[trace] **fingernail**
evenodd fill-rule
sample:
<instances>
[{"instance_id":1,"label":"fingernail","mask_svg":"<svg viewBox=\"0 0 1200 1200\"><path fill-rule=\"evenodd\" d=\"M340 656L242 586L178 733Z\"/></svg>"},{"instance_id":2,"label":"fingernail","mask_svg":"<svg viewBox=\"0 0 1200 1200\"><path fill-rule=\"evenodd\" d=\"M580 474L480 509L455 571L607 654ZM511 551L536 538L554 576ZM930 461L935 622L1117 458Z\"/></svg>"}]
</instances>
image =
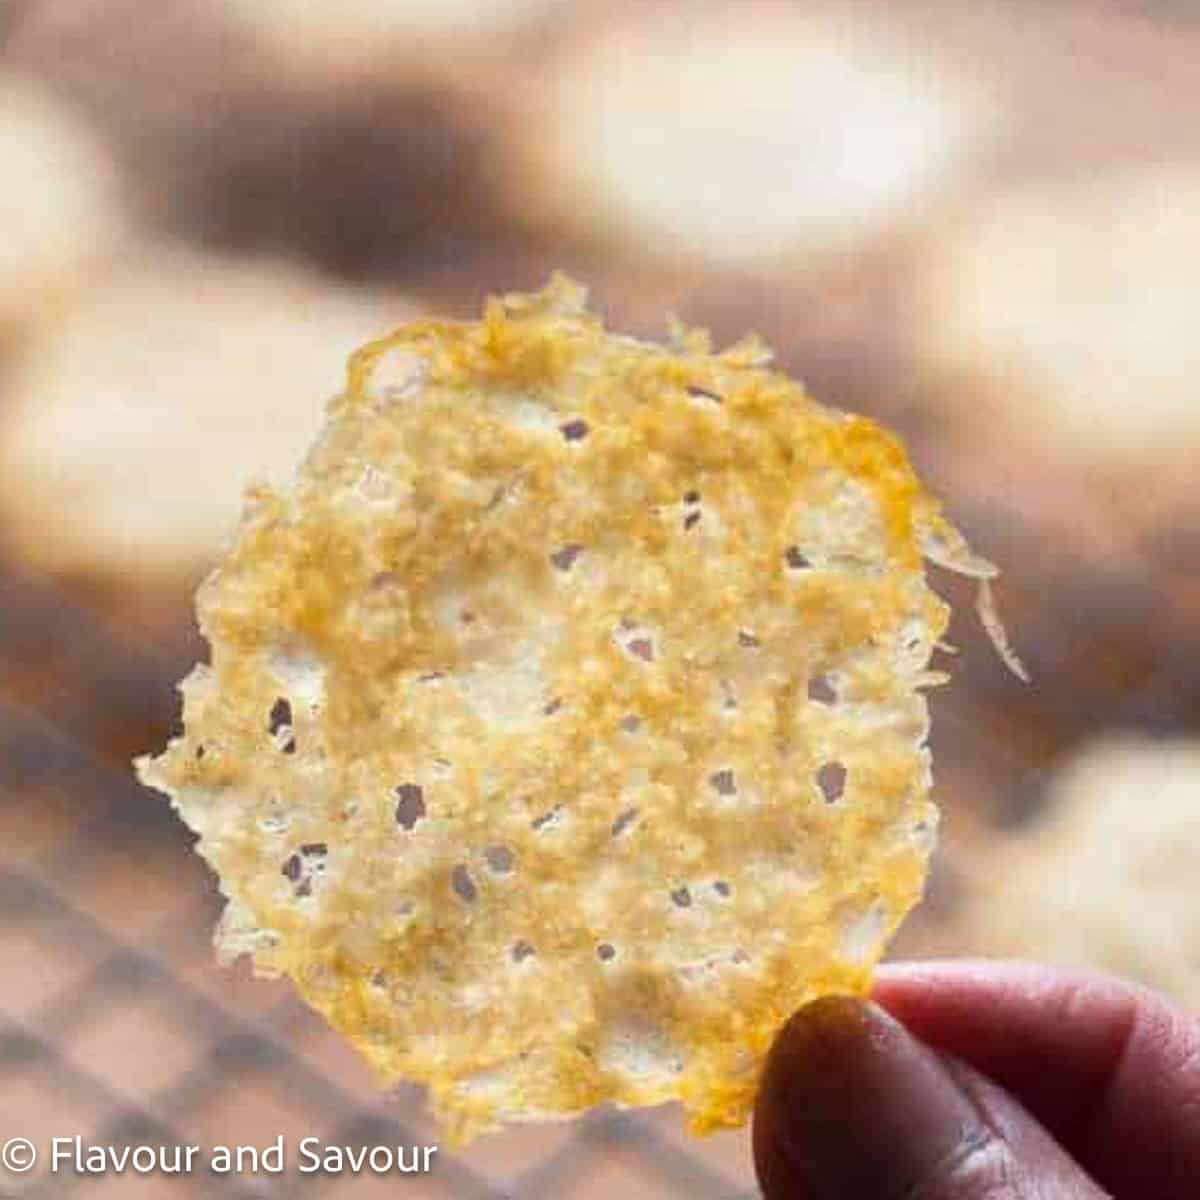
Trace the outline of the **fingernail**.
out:
<instances>
[{"instance_id":1,"label":"fingernail","mask_svg":"<svg viewBox=\"0 0 1200 1200\"><path fill-rule=\"evenodd\" d=\"M755 1115L755 1158L765 1196L811 1199L905 1196L937 1163L962 1151L983 1129L977 1107L949 1073L939 1055L908 1034L902 1026L875 1005L846 997L832 997L817 1001L797 1013L779 1034L769 1057Z\"/></svg>"}]
</instances>

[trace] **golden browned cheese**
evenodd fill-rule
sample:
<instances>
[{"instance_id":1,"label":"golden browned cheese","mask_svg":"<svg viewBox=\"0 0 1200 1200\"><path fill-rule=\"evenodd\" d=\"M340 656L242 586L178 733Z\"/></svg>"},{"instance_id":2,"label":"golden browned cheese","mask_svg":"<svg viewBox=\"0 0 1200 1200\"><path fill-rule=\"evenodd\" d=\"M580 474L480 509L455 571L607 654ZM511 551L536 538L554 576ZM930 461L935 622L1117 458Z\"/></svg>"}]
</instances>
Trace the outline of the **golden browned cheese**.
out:
<instances>
[{"instance_id":1,"label":"golden browned cheese","mask_svg":"<svg viewBox=\"0 0 1200 1200\"><path fill-rule=\"evenodd\" d=\"M715 355L703 335L675 328L666 347L608 334L573 284L558 276L543 293L490 300L480 323L416 323L360 351L293 488L252 490L236 543L199 593L199 617L213 656L183 683L185 733L159 759L139 762L143 779L171 795L230 900L217 939L224 956L251 953L260 972L283 975L388 1078L424 1081L449 1137L461 1140L508 1121L567 1116L604 1101L637 1106L681 1099L697 1133L745 1120L769 1039L794 1008L822 992L862 992L889 935L920 895L935 829L923 688L942 679L927 667L948 610L924 580L923 556L987 577L917 480L898 441L868 421L822 407L767 364L769 353L753 338Z\"/></svg>"}]
</instances>

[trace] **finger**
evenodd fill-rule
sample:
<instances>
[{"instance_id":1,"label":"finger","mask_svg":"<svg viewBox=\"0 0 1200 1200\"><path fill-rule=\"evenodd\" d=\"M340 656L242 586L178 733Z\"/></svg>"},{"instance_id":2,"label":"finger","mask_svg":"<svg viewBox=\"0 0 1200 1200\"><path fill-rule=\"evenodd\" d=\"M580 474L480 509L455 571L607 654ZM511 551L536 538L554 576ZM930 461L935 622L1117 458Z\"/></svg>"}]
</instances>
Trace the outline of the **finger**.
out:
<instances>
[{"instance_id":1,"label":"finger","mask_svg":"<svg viewBox=\"0 0 1200 1200\"><path fill-rule=\"evenodd\" d=\"M964 1060L1014 1094L1104 1187L1120 1195L1153 1196L1168 1200L1196 1197L1200 1172L1200 1022L1152 992L1100 974L1052 969L1037 964L963 961L888 965L877 973L875 998L921 1039Z\"/></svg>"},{"instance_id":2,"label":"finger","mask_svg":"<svg viewBox=\"0 0 1200 1200\"><path fill-rule=\"evenodd\" d=\"M779 1035L769 1055L755 1113L753 1145L756 1169L766 1200L1032 1200L1053 1195L1058 1200L1101 1200L1103 1194L1018 1102L970 1068L923 1045L877 1006L843 996L817 1001L796 1014Z\"/></svg>"}]
</instances>

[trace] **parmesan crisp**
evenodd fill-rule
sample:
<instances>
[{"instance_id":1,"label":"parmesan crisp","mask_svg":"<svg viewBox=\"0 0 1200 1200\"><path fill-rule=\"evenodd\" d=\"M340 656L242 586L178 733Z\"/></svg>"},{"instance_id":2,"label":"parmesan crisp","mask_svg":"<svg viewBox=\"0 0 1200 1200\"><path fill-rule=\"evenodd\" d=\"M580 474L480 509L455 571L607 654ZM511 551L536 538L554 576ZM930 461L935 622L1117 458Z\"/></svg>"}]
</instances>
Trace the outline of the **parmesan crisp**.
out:
<instances>
[{"instance_id":1,"label":"parmesan crisp","mask_svg":"<svg viewBox=\"0 0 1200 1200\"><path fill-rule=\"evenodd\" d=\"M862 992L890 934L920 895L935 834L924 688L945 679L927 668L949 610L924 580L923 557L985 579L995 570L972 555L917 480L898 441L867 420L822 407L768 365L770 352L753 338L713 354L704 335L675 327L665 347L607 333L572 282L557 276L544 292L490 300L480 323L414 323L358 352L317 442L289 489L254 486L228 556L199 590L198 613L212 656L182 683L184 731L159 758L138 760L142 780L170 795L229 899L216 939L223 959L250 953L259 973L284 976L390 1080L423 1081L447 1136L459 1142L506 1122L568 1116L605 1101L630 1106L681 1100L697 1133L745 1121L770 1039L796 1006L827 992Z\"/></svg>"}]
</instances>

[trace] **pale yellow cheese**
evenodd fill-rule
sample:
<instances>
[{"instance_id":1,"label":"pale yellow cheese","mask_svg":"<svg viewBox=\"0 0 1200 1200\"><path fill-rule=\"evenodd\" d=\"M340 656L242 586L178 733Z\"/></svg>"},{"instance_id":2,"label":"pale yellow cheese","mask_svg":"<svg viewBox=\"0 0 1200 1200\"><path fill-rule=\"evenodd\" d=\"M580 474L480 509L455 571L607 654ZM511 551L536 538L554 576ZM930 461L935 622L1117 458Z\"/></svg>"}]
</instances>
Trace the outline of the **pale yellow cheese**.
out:
<instances>
[{"instance_id":1,"label":"pale yellow cheese","mask_svg":"<svg viewBox=\"0 0 1200 1200\"><path fill-rule=\"evenodd\" d=\"M898 441L869 421L824 408L767 366L768 352L753 339L715 355L702 335L677 329L666 347L608 334L574 285L559 277L544 293L491 300L480 323L416 323L362 350L292 488L253 490L235 545L199 593L199 616L213 656L183 683L185 733L159 759L139 762L143 779L171 795L230 899L217 939L226 957L249 952L262 972L283 974L389 1078L424 1081L450 1136L462 1139L507 1121L569 1116L605 1100L633 1106L681 1099L697 1132L744 1121L769 1039L795 1007L824 992L862 992L889 935L919 897L935 832L923 687L941 680L927 666L948 610L924 580L923 555L987 576L918 482Z\"/></svg>"}]
</instances>

